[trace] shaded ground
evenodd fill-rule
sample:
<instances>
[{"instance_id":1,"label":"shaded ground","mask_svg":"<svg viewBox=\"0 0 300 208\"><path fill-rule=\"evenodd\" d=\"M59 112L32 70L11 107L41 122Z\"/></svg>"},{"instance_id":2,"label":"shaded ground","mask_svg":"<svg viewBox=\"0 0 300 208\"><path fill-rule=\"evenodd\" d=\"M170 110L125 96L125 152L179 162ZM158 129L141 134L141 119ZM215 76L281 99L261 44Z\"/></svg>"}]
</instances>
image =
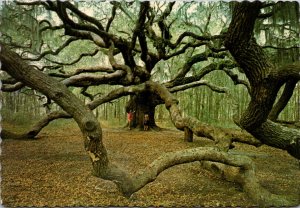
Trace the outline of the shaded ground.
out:
<instances>
[{"instance_id":1,"label":"shaded ground","mask_svg":"<svg viewBox=\"0 0 300 208\"><path fill-rule=\"evenodd\" d=\"M34 206L38 207L45 206L138 206L239 206L250 206L254 205L246 195L242 192L237 184L221 180L211 172L202 169L197 162L182 165L171 168L162 173L158 178L128 199L120 195L113 183L91 176L91 163L84 151L80 131L73 123L67 122L59 126L52 125L43 130L37 141L16 141L10 140L2 141L2 151L1 160L2 172L1 197L4 206ZM104 141L111 159L121 165L129 171L133 172L144 167L163 153L192 147L210 145L211 141L195 137L195 143L183 143L183 133L175 130L166 130L159 132L140 132L108 128L104 128ZM257 164L257 174L263 186L277 194L292 195L300 200L300 171L297 160L282 151L263 146L258 149L245 145L237 145L236 151L246 151Z\"/></svg>"}]
</instances>

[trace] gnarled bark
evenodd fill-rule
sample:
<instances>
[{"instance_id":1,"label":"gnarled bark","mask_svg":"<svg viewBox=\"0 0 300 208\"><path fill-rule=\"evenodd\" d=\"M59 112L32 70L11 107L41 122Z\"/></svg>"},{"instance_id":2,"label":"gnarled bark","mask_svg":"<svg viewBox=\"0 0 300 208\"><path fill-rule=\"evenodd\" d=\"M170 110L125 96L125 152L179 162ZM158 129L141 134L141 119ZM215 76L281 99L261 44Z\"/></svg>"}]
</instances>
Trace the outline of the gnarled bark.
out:
<instances>
[{"instance_id":1,"label":"gnarled bark","mask_svg":"<svg viewBox=\"0 0 300 208\"><path fill-rule=\"evenodd\" d=\"M287 197L274 194L271 193L260 185L255 175L255 168L254 164L249 157L240 155L235 155L219 150L221 149L215 148L200 147L174 152L168 153L161 156L155 160L144 169L141 170L136 174L132 177L133 183L132 190L127 189L127 195L130 195L143 187L150 182L154 181L158 175L166 169L173 166L180 164L198 161L209 161L216 162L227 165L239 168L238 174L233 177L234 181L240 183L244 191L249 195L256 205L265 206L290 206L295 205L298 203L296 199L291 199ZM120 183L119 185L120 190L124 192L123 187Z\"/></svg>"},{"instance_id":2,"label":"gnarled bark","mask_svg":"<svg viewBox=\"0 0 300 208\"><path fill-rule=\"evenodd\" d=\"M247 108L242 115L238 123L242 127L263 143L267 144L267 145L286 150L294 157L300 159L300 147L299 145L300 131L292 129L284 128L279 125L273 124L268 118L279 90L282 85L291 79L296 80L300 79L300 63L290 64L277 69L269 60L267 56L262 49L256 42L253 36L253 30L256 19L262 6L262 2L256 2L247 2L235 3L236 5L233 11L232 21L229 27L225 40L225 45L243 70L249 80L251 88L250 97L251 95L251 100Z\"/></svg>"},{"instance_id":3,"label":"gnarled bark","mask_svg":"<svg viewBox=\"0 0 300 208\"><path fill-rule=\"evenodd\" d=\"M158 129L160 128L156 125L155 120L155 109L157 105L161 104L161 100L154 94L146 89L144 91L136 94L132 96L126 105L126 112L132 111L134 115L133 120L130 127L142 130L144 129L144 118L146 114L149 116L149 129L159 130Z\"/></svg>"},{"instance_id":4,"label":"gnarled bark","mask_svg":"<svg viewBox=\"0 0 300 208\"><path fill-rule=\"evenodd\" d=\"M41 92L53 100L65 110L69 114L74 118L83 134L85 149L89 156L90 157L95 175L113 180L122 181L127 179L126 174L121 170L109 162L106 150L102 142L102 131L99 123L93 114L84 103L70 92L65 85L49 77L41 72L36 70L25 62L15 53L6 48L2 43L1 48L0 58L2 65L6 71L9 74L16 79L21 81L26 85Z\"/></svg>"},{"instance_id":5,"label":"gnarled bark","mask_svg":"<svg viewBox=\"0 0 300 208\"><path fill-rule=\"evenodd\" d=\"M213 140L217 143L224 143L224 148L229 149L233 141L238 141L246 143L257 146L260 146L261 144L258 140L254 139L251 135L245 133L239 130L235 130L211 126L201 122L198 119L190 117L183 117L181 111L178 106L178 101L170 92L166 87L155 82L149 81L146 84L152 91L159 95L164 102L166 107L169 111L171 119L173 123L176 128L182 131L186 128L192 131L195 135L207 138Z\"/></svg>"}]
</instances>

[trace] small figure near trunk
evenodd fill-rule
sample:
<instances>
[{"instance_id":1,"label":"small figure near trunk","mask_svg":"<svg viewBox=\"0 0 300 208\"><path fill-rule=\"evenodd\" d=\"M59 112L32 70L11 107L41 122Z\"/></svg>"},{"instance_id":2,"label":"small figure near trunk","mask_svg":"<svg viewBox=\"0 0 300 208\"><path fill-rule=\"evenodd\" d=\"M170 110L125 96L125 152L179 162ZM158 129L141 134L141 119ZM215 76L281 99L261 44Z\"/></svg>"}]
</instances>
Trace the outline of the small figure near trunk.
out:
<instances>
[{"instance_id":1,"label":"small figure near trunk","mask_svg":"<svg viewBox=\"0 0 300 208\"><path fill-rule=\"evenodd\" d=\"M148 131L149 127L149 116L150 115L146 114L144 116L144 131Z\"/></svg>"},{"instance_id":2,"label":"small figure near trunk","mask_svg":"<svg viewBox=\"0 0 300 208\"><path fill-rule=\"evenodd\" d=\"M128 124L129 129L131 130L132 123L133 119L133 113L131 109L127 114Z\"/></svg>"}]
</instances>

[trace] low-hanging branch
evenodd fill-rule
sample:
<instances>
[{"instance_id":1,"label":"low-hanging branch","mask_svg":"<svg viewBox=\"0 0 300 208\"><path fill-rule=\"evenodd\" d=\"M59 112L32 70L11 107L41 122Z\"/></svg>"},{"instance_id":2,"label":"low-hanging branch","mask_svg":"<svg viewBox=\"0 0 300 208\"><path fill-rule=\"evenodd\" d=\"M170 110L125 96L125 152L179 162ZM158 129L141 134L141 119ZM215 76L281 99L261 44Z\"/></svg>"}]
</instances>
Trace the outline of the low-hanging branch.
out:
<instances>
[{"instance_id":1,"label":"low-hanging branch","mask_svg":"<svg viewBox=\"0 0 300 208\"><path fill-rule=\"evenodd\" d=\"M205 86L209 87L212 91L220 93L225 93L229 90L225 87L221 87L213 84L206 80L202 80L198 81L190 83L183 85L173 87L168 90L172 93L180 91L183 91L192 88L205 85Z\"/></svg>"},{"instance_id":2,"label":"low-hanging branch","mask_svg":"<svg viewBox=\"0 0 300 208\"><path fill-rule=\"evenodd\" d=\"M88 86L93 86L103 84L118 84L122 83L122 78L123 78L127 75L125 74L127 73L122 70L116 70L115 72L108 74L101 75L91 74L81 74L72 76L62 81L63 84L67 86L83 87Z\"/></svg>"},{"instance_id":3,"label":"low-hanging branch","mask_svg":"<svg viewBox=\"0 0 300 208\"><path fill-rule=\"evenodd\" d=\"M12 92L17 91L23 88L24 87L26 86L21 82L18 82L14 84L2 84L1 89L1 91L6 92Z\"/></svg>"},{"instance_id":4,"label":"low-hanging branch","mask_svg":"<svg viewBox=\"0 0 300 208\"><path fill-rule=\"evenodd\" d=\"M230 146L232 142L240 142L256 146L260 146L262 144L257 140L256 140L248 134L239 130L220 128L215 128L209 125L201 123L197 119L193 118L185 118L186 122L191 124L187 125L195 125L194 133L199 136L203 136L214 140L217 137L211 136L215 130L217 132L219 131L224 132L225 135L231 135L229 140L224 141L226 142L225 146L228 147ZM110 102L121 97L133 94L137 94L142 92L149 88L145 84L136 85L115 89L104 95L95 99L87 104L87 107L92 110L104 103ZM63 111L55 111L48 114L31 128L28 132L10 137L16 139L16 138L21 139L21 138L26 139L30 139L35 138L42 129L52 121L56 119L63 118L72 118L70 115ZM185 126L177 126L178 129L183 130ZM215 142L220 142L219 140Z\"/></svg>"},{"instance_id":5,"label":"low-hanging branch","mask_svg":"<svg viewBox=\"0 0 300 208\"><path fill-rule=\"evenodd\" d=\"M118 186L119 190L125 194L130 196L133 193L137 191L142 188L149 183L155 180L160 173L169 168L181 164L188 163L198 161L209 161L216 162L227 165L239 168L239 176L234 177L234 181L240 183L244 191L248 194L255 203L261 206L289 206L294 205L296 200L290 199L287 197L270 193L269 191L262 187L256 177L255 172L255 166L253 162L249 157L241 155L235 155L221 151L217 148L201 147L196 148L188 149L164 154L155 160L144 169L137 172L131 179L133 184L130 190L122 184L117 181L115 182Z\"/></svg>"},{"instance_id":6,"label":"low-hanging branch","mask_svg":"<svg viewBox=\"0 0 300 208\"><path fill-rule=\"evenodd\" d=\"M88 53L89 52L85 53L81 53L78 58L74 60L71 62L67 63L56 61L53 60L45 57L46 60L51 62L52 63L59 65L64 65L68 66L69 65L73 65L79 62L83 57L90 56L95 56L99 51L99 49L95 49L94 52Z\"/></svg>"},{"instance_id":7,"label":"low-hanging branch","mask_svg":"<svg viewBox=\"0 0 300 208\"><path fill-rule=\"evenodd\" d=\"M222 71L223 71L230 77L234 84L235 85L241 85L245 86L249 94L250 94L251 90L249 83L245 80L239 79L238 75L233 72L233 71L229 69L223 68Z\"/></svg>"},{"instance_id":8,"label":"low-hanging branch","mask_svg":"<svg viewBox=\"0 0 300 208\"><path fill-rule=\"evenodd\" d=\"M171 88L176 86L191 83L197 81L198 81L206 75L213 71L218 70L222 70L225 68L234 68L236 65L231 61L221 61L218 63L211 63L200 70L199 71L196 75L193 76L183 77L174 78L174 79L168 82L164 83L164 84L167 88Z\"/></svg>"},{"instance_id":9,"label":"low-hanging branch","mask_svg":"<svg viewBox=\"0 0 300 208\"><path fill-rule=\"evenodd\" d=\"M78 75L84 73L98 73L96 72L110 73L108 74L115 72L115 70L114 70L110 67L92 66L94 67L88 67L78 68L74 70L74 72L66 74L65 72L58 73L54 72L51 72L47 74L50 76L64 78L69 78L75 75Z\"/></svg>"},{"instance_id":10,"label":"low-hanging branch","mask_svg":"<svg viewBox=\"0 0 300 208\"><path fill-rule=\"evenodd\" d=\"M226 142L224 149L228 149L234 140L239 141L239 138L242 137L241 142L248 141L248 143L253 145L258 146L262 144L248 134L244 134L239 130L233 130L224 128L216 127L211 126L201 122L198 119L190 117L183 117L181 111L178 106L178 101L165 86L149 80L146 84L152 92L158 95L165 102L166 107L169 111L171 119L173 123L176 128L182 131L186 128L193 132L195 135L208 138L216 142Z\"/></svg>"},{"instance_id":11,"label":"low-hanging branch","mask_svg":"<svg viewBox=\"0 0 300 208\"><path fill-rule=\"evenodd\" d=\"M54 120L63 118L68 119L72 118L73 117L64 111L60 110L61 111L54 111L47 114L38 122L36 123L31 127L30 127L28 131L20 134L12 133L5 130L2 133L2 139L34 139L39 134L41 130ZM85 105L91 110L93 110L99 106L105 103L107 103L120 98L127 95L136 94L145 90L145 84L139 84L141 85L136 85L125 87L118 88L113 90L106 94L100 97L94 98L94 99Z\"/></svg>"},{"instance_id":12,"label":"low-hanging branch","mask_svg":"<svg viewBox=\"0 0 300 208\"><path fill-rule=\"evenodd\" d=\"M208 60L208 57L220 58L224 58L225 56L225 54L223 53L215 54L217 53L210 53L204 52L192 56L188 59L182 68L177 74L174 79L176 79L184 77L190 70L194 64L204 61Z\"/></svg>"},{"instance_id":13,"label":"low-hanging branch","mask_svg":"<svg viewBox=\"0 0 300 208\"><path fill-rule=\"evenodd\" d=\"M79 39L75 37L71 37L59 47L55 50L54 51L52 50L48 50L41 53L40 53L38 57L32 58L23 58L23 60L38 61L40 60L47 55L58 55L59 53L73 42ZM22 54L26 53L28 51L24 51Z\"/></svg>"}]
</instances>

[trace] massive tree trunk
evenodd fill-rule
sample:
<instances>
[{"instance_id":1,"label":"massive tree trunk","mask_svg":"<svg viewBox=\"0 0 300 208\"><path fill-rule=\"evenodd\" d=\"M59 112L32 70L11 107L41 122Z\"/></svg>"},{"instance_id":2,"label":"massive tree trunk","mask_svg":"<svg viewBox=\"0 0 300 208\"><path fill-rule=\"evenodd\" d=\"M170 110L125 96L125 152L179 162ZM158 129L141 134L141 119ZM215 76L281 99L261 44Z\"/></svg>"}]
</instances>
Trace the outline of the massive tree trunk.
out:
<instances>
[{"instance_id":1,"label":"massive tree trunk","mask_svg":"<svg viewBox=\"0 0 300 208\"><path fill-rule=\"evenodd\" d=\"M160 104L158 99L157 96L149 91L146 91L139 93L136 95L132 95L129 101L126 106L126 112L133 111L134 113L133 121L131 125L132 128L137 128L135 129L143 130L144 126L144 118L145 114L149 114L149 129L155 129L155 130L159 129L156 124L155 121L155 109L158 104Z\"/></svg>"},{"instance_id":2,"label":"massive tree trunk","mask_svg":"<svg viewBox=\"0 0 300 208\"><path fill-rule=\"evenodd\" d=\"M262 49L257 43L253 35L253 30L256 19L258 16L263 5L262 2L257 1L252 3L248 2L236 3L233 12L232 21L229 27L225 41L225 45L243 70L249 80L251 86L250 97L251 95L251 100L246 109L237 123L255 137L265 144L288 151L293 156L300 159L300 131L298 130L285 128L270 121L268 117L272 109L278 93L281 86L291 80L300 80L300 64L298 63L292 64L277 68L270 62L267 56Z\"/></svg>"}]
</instances>

